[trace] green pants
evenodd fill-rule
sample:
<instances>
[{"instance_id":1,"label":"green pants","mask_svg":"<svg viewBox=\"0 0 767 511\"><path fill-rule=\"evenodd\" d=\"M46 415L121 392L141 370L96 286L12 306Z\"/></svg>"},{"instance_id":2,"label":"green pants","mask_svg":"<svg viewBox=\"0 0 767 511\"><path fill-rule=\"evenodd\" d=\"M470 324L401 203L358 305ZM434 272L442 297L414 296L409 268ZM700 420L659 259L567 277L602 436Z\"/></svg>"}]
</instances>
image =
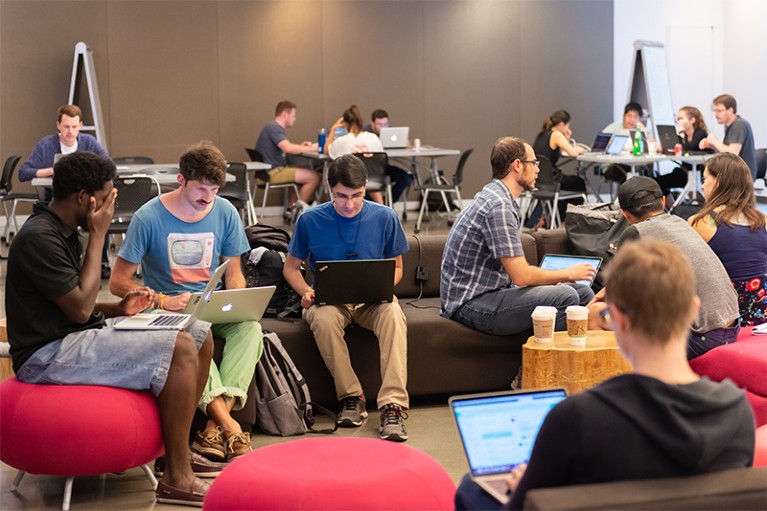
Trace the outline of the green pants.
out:
<instances>
[{"instance_id":1,"label":"green pants","mask_svg":"<svg viewBox=\"0 0 767 511\"><path fill-rule=\"evenodd\" d=\"M218 366L211 361L209 376L202 396L198 405L199 409L207 414L207 407L217 396L223 396L227 402L232 399L238 400L234 405L233 410L243 409L247 399L247 391L253 378L256 365L261 356L263 349L263 336L260 323L253 321L238 323L232 323L212 325L211 329L214 337L224 339L225 343L221 362Z\"/></svg>"}]
</instances>

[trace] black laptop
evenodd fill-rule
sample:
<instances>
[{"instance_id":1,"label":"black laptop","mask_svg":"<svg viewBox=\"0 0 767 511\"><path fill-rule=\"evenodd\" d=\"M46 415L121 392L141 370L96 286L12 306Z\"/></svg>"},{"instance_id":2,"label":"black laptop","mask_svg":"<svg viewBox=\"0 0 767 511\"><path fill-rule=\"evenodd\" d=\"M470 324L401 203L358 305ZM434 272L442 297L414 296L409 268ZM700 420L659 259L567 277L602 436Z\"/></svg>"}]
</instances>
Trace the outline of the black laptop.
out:
<instances>
[{"instance_id":1,"label":"black laptop","mask_svg":"<svg viewBox=\"0 0 767 511\"><path fill-rule=\"evenodd\" d=\"M395 263L395 259L373 259L365 260L318 261L315 266L314 279L315 305L331 305L373 303L390 303L393 299Z\"/></svg>"},{"instance_id":2,"label":"black laptop","mask_svg":"<svg viewBox=\"0 0 767 511\"><path fill-rule=\"evenodd\" d=\"M676 130L676 127L672 125L657 125L658 135L663 154L674 154L675 145L681 141Z\"/></svg>"}]
</instances>

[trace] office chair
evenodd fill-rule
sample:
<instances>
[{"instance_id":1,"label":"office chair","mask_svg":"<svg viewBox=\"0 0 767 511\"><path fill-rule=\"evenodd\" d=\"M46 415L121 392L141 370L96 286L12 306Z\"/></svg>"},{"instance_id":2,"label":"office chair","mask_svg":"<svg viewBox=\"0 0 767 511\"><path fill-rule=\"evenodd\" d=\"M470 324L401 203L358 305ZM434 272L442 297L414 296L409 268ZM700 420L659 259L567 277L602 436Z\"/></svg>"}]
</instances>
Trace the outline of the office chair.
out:
<instances>
[{"instance_id":1,"label":"office chair","mask_svg":"<svg viewBox=\"0 0 767 511\"><path fill-rule=\"evenodd\" d=\"M252 225L257 223L257 219L251 193L251 189L249 173L244 163L229 163L227 172L235 177L235 181L226 183L223 187L219 189L218 195L227 199L237 208L246 225Z\"/></svg>"},{"instance_id":2,"label":"office chair","mask_svg":"<svg viewBox=\"0 0 767 511\"><path fill-rule=\"evenodd\" d=\"M444 183L427 183L421 186L417 187L422 193L422 199L418 218L414 229L414 233L419 234L424 213L427 211L429 194L433 192L440 192L447 211L450 212L451 206L446 194L449 193L453 194L459 210L463 208L460 192L460 188L463 178L464 168L468 159L473 151L473 147L464 151L460 157L455 171L452 178L452 184Z\"/></svg>"},{"instance_id":3,"label":"office chair","mask_svg":"<svg viewBox=\"0 0 767 511\"><path fill-rule=\"evenodd\" d=\"M554 167L550 160L545 156L541 155L536 155L536 159L540 160L539 173L536 182L536 188L530 194L531 201L529 207L521 209L522 215L521 214L520 225L524 225L526 218L530 211L533 211L539 202L543 205L543 214L548 218L548 224L547 228L554 229L561 227L561 221L559 217L558 204L559 200L565 200L578 198L582 198L585 204L587 200L585 192L577 191L561 190L560 185L555 179L554 174Z\"/></svg>"},{"instance_id":4,"label":"office chair","mask_svg":"<svg viewBox=\"0 0 767 511\"><path fill-rule=\"evenodd\" d=\"M364 163L368 176L368 182L366 186L366 192L380 192L384 194L384 201L387 206L392 207L392 196L391 183L386 171L388 164L388 155L384 152L353 153L353 155Z\"/></svg>"},{"instance_id":5,"label":"office chair","mask_svg":"<svg viewBox=\"0 0 767 511\"><path fill-rule=\"evenodd\" d=\"M755 150L756 156L756 179L760 178L765 179L767 172L767 148L759 148Z\"/></svg>"},{"instance_id":6,"label":"office chair","mask_svg":"<svg viewBox=\"0 0 767 511\"><path fill-rule=\"evenodd\" d=\"M39 198L37 193L24 193L12 192L13 184L13 176L22 155L12 155L5 162L0 180L0 201L2 201L6 218L5 227L1 240L6 246L10 244L10 240L14 232L18 232L19 229L16 216L16 208L19 202L37 202ZM11 232L11 218L16 230Z\"/></svg>"},{"instance_id":7,"label":"office chair","mask_svg":"<svg viewBox=\"0 0 767 511\"><path fill-rule=\"evenodd\" d=\"M161 187L156 178L146 174L132 174L134 175L118 176L114 179L114 187L118 190L112 222L108 230L108 235L120 234L124 237L133 216L137 210L147 202L160 194ZM114 249L114 243L110 243L110 248Z\"/></svg>"},{"instance_id":8,"label":"office chair","mask_svg":"<svg viewBox=\"0 0 767 511\"><path fill-rule=\"evenodd\" d=\"M263 217L267 201L269 190L282 188L284 191L283 203L284 211L287 212L289 207L289 190L292 188L295 192L297 198L300 197L298 184L294 182L275 184L270 184L270 174L268 170L256 171L256 188L264 188L264 192L261 209L260 216ZM263 157L259 151L249 148L244 148L253 162L264 162Z\"/></svg>"}]
</instances>

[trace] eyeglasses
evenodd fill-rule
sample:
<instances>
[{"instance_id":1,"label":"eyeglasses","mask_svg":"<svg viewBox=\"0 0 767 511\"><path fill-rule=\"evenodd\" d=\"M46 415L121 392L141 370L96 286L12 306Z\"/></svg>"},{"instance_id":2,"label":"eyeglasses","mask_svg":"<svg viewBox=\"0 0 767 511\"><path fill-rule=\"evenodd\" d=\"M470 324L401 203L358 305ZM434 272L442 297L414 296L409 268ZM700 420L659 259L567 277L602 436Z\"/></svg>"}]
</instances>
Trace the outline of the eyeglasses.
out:
<instances>
[{"instance_id":1,"label":"eyeglasses","mask_svg":"<svg viewBox=\"0 0 767 511\"><path fill-rule=\"evenodd\" d=\"M723 113L727 110L726 108L718 107L713 107L712 110L715 113Z\"/></svg>"},{"instance_id":2,"label":"eyeglasses","mask_svg":"<svg viewBox=\"0 0 767 511\"><path fill-rule=\"evenodd\" d=\"M533 164L535 167L539 168L540 166L540 160L518 160L522 163L525 164Z\"/></svg>"},{"instance_id":3,"label":"eyeglasses","mask_svg":"<svg viewBox=\"0 0 767 511\"><path fill-rule=\"evenodd\" d=\"M364 197L364 192L356 193L350 196L348 196L342 193L333 192L333 196L335 200L339 201L348 202L348 201L357 202L361 201Z\"/></svg>"}]
</instances>

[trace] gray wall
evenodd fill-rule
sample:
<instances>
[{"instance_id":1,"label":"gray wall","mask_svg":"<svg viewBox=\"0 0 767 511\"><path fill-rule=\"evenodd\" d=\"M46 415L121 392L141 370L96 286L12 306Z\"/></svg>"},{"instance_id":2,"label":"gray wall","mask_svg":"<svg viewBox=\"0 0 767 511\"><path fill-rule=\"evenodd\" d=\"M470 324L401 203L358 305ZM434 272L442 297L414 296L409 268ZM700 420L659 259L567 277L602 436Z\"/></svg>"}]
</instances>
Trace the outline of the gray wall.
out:
<instances>
[{"instance_id":1,"label":"gray wall","mask_svg":"<svg viewBox=\"0 0 767 511\"><path fill-rule=\"evenodd\" d=\"M387 108L395 125L407 125L424 144L464 149L475 147L465 178L464 195L470 198L489 178L489 151L498 136L517 135L532 140L544 117L558 108L569 109L576 138L590 144L595 132L612 120L613 0L322 1L140 1L136 0L46 1L0 0L0 159L19 152L26 158L39 138L55 131L55 109L67 100L75 43L83 40L93 49L111 155L149 155L159 162L175 161L185 146L201 139L214 140L232 162L247 158L243 148L254 144L261 126L272 118L275 103L284 98L298 103L298 122L288 133L291 140L315 139L318 127L330 125L350 104L358 104L366 117L375 107ZM444 158L440 164L451 173L457 158Z\"/></svg>"}]
</instances>

